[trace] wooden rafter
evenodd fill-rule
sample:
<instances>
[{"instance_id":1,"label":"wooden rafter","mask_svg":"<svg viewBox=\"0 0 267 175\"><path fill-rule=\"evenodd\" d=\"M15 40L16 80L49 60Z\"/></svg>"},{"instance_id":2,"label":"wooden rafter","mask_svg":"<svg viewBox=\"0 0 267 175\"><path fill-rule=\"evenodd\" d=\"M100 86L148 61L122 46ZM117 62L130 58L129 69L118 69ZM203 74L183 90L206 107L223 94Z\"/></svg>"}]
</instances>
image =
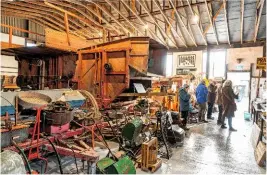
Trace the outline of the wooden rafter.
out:
<instances>
[{"instance_id":1,"label":"wooden rafter","mask_svg":"<svg viewBox=\"0 0 267 175\"><path fill-rule=\"evenodd\" d=\"M215 21L220 13L221 11L224 7L223 2L220 7L216 12L212 19L212 22L216 22ZM208 31L212 25L210 24L209 24L204 31L203 35L204 34L205 35Z\"/></svg>"},{"instance_id":2,"label":"wooden rafter","mask_svg":"<svg viewBox=\"0 0 267 175\"><path fill-rule=\"evenodd\" d=\"M144 21L136 12L137 11L133 11L133 9L123 0L121 0L121 1L125 7L129 9L131 12L132 14L133 12L134 16L136 16L139 21L140 21L143 26L148 26L147 22ZM167 46L166 42L164 41L159 37L149 28L146 30L148 30L153 38L157 40L157 38L159 42L160 41L163 45Z\"/></svg>"},{"instance_id":3,"label":"wooden rafter","mask_svg":"<svg viewBox=\"0 0 267 175\"><path fill-rule=\"evenodd\" d=\"M173 0L169 0L170 3L173 8L176 15L178 19L181 23L182 25L185 29L191 40L194 44L196 46L197 48L197 46L194 36L192 35L191 34L188 30L186 26L181 18L181 17L176 8L173 2Z\"/></svg>"},{"instance_id":4,"label":"wooden rafter","mask_svg":"<svg viewBox=\"0 0 267 175\"><path fill-rule=\"evenodd\" d=\"M213 30L213 33L215 37L217 45L219 45L217 35L215 30L214 27L212 19L212 16L209 9L207 2L207 0L205 0L206 7L206 11L207 10L210 23Z\"/></svg>"},{"instance_id":5,"label":"wooden rafter","mask_svg":"<svg viewBox=\"0 0 267 175\"><path fill-rule=\"evenodd\" d=\"M84 5L84 4L79 1L65 0L68 2L79 5L79 6L83 7L94 15L99 19L99 22L101 25L102 21L106 24L106 25L110 27L115 31L116 31L116 34L120 34L122 32L119 30L110 23L103 17L102 16L98 7L97 6L95 11L92 7Z\"/></svg>"},{"instance_id":6,"label":"wooden rafter","mask_svg":"<svg viewBox=\"0 0 267 175\"><path fill-rule=\"evenodd\" d=\"M128 35L128 33L133 33L131 31L124 27L124 25L120 22L113 16L104 8L100 5L99 4L92 1L89 1L92 3L97 7L103 11L105 13L119 25L123 30L126 35Z\"/></svg>"},{"instance_id":7,"label":"wooden rafter","mask_svg":"<svg viewBox=\"0 0 267 175\"><path fill-rule=\"evenodd\" d=\"M168 24L172 30L172 32L174 32L182 42L185 47L187 47L187 46L183 38L181 38L171 23L165 14L162 10L160 5L158 1L156 0L154 0L154 1L156 5L160 11L163 17ZM174 35L173 37L174 41L176 41ZM176 45L178 45L177 42Z\"/></svg>"},{"instance_id":8,"label":"wooden rafter","mask_svg":"<svg viewBox=\"0 0 267 175\"><path fill-rule=\"evenodd\" d=\"M156 30L158 26L161 35L165 42L167 43L166 38L166 34L163 29L159 26L156 20L151 14L149 9L143 4L141 0L137 0L139 4L146 12L152 21L153 23L154 21L153 25L155 25L155 32L157 36ZM167 46L168 48L168 43Z\"/></svg>"},{"instance_id":9,"label":"wooden rafter","mask_svg":"<svg viewBox=\"0 0 267 175\"><path fill-rule=\"evenodd\" d=\"M68 15L66 12L64 15L64 19L65 27L67 38L68 45L70 46L70 41L69 32L69 28Z\"/></svg>"},{"instance_id":10,"label":"wooden rafter","mask_svg":"<svg viewBox=\"0 0 267 175\"><path fill-rule=\"evenodd\" d=\"M197 28L198 28L200 35L201 33L202 38L204 41L205 45L207 45L207 42L203 33L200 27L198 22L195 24L197 24ZM189 1L190 0L187 0L187 3L192 14L194 17L195 13L193 11L192 7Z\"/></svg>"},{"instance_id":11,"label":"wooden rafter","mask_svg":"<svg viewBox=\"0 0 267 175\"><path fill-rule=\"evenodd\" d=\"M24 3L24 6L37 10L47 12L50 14L51 12L53 15L53 16L57 15L61 17L62 18L64 18L64 14L61 12L49 7L42 2L40 0L39 2L35 1L27 1L27 3ZM73 19L69 17L70 24L69 24L72 29L76 31L80 31L74 26L76 26L83 29L85 27L83 26L88 24L81 21L75 19L74 21ZM87 32L77 32L77 34L74 34L81 38L88 38L93 37ZM17 5L19 3L17 1L16 3ZM19 5L23 5L21 4L19 4ZM21 3L23 3L22 1ZM74 33L76 33L75 31Z\"/></svg>"},{"instance_id":12,"label":"wooden rafter","mask_svg":"<svg viewBox=\"0 0 267 175\"><path fill-rule=\"evenodd\" d=\"M50 3L46 0L44 0L44 3L48 6L55 9L60 11L64 13L68 13L67 14L76 18L84 22L90 24L88 25L92 25L97 28L102 29L104 29L102 28L104 27L99 24L94 22L96 21L91 21L87 19L81 17L69 11L63 9ZM58 3L57 1L56 3Z\"/></svg>"},{"instance_id":13,"label":"wooden rafter","mask_svg":"<svg viewBox=\"0 0 267 175\"><path fill-rule=\"evenodd\" d=\"M102 29L106 27L103 26L98 22L91 17L87 15L87 14L80 10L74 7L73 5L65 3L58 1L50 1L51 3L50 4L54 3L58 6L55 7L60 8L58 9L55 9L60 11L62 11L60 12L66 13L70 16L76 15L77 17L74 18L80 17L79 15L69 10L64 9L63 7L66 7L72 9L77 12L82 16L85 17L84 19L90 21L94 24L96 25L88 25L89 23L87 22L87 26L95 32L93 33L98 33L98 30L96 29ZM84 20L82 21L85 22ZM60 10L59 9L62 9ZM73 15L70 15L71 14ZM97 26L99 27L96 27Z\"/></svg>"},{"instance_id":14,"label":"wooden rafter","mask_svg":"<svg viewBox=\"0 0 267 175\"><path fill-rule=\"evenodd\" d=\"M18 7L17 8L15 7L9 7L2 4L2 9L0 10L5 10L11 12L15 12L17 13L30 15L42 18L56 25L57 25L63 29L65 28L63 24L59 22L61 21L59 20L63 20L61 19L57 19L55 16L54 18L50 17L42 12L37 13L28 9L24 9L22 12L22 8Z\"/></svg>"},{"instance_id":15,"label":"wooden rafter","mask_svg":"<svg viewBox=\"0 0 267 175\"><path fill-rule=\"evenodd\" d=\"M227 15L227 7L226 0L223 0L224 8L224 14L226 29L227 29L228 43L230 46L230 37L228 24Z\"/></svg>"},{"instance_id":16,"label":"wooden rafter","mask_svg":"<svg viewBox=\"0 0 267 175\"><path fill-rule=\"evenodd\" d=\"M244 0L241 0L241 21L240 25L241 24L240 29L240 33L241 37L240 35L241 44L243 44L243 28L244 14Z\"/></svg>"},{"instance_id":17,"label":"wooden rafter","mask_svg":"<svg viewBox=\"0 0 267 175\"><path fill-rule=\"evenodd\" d=\"M4 24L0 24L1 26L9 28L12 28L12 30L17 30L23 32L32 34L41 36L45 36L42 34L38 33L27 30L13 26L8 25Z\"/></svg>"},{"instance_id":18,"label":"wooden rafter","mask_svg":"<svg viewBox=\"0 0 267 175\"><path fill-rule=\"evenodd\" d=\"M195 7L201 5L205 5L205 2L197 2L195 3L190 3L191 7ZM173 10L173 7L168 7L166 6L163 11L167 14L169 12ZM160 14L161 14L159 10L157 10L151 11L150 9L151 15L156 16ZM182 9L188 8L189 6L188 4L184 4L186 5L178 6L176 8L177 10ZM150 16L146 13L142 13L138 15L142 18L148 17ZM218 0L208 0L208 3L210 3L214 1L220 1ZM143 8L139 5L135 6L138 7L139 7L138 9L140 12L140 6L142 10ZM136 17L135 16L131 16L131 19L136 19ZM151 2L153 5L153 0L148 1L148 0L145 1L147 2ZM120 21L126 21L122 18L120 19L118 20ZM183 0L176 0L177 2L181 2ZM110 21L110 23L114 23L114 21ZM126 0L125 0L123 1L130 2ZM129 6L131 5L129 4L128 4ZM134 0L136 1L138 0ZM165 1L167 0L163 0Z\"/></svg>"},{"instance_id":19,"label":"wooden rafter","mask_svg":"<svg viewBox=\"0 0 267 175\"><path fill-rule=\"evenodd\" d=\"M258 15L256 19L256 23L255 28L254 38L253 41L256 42L258 32L261 18L262 14L262 12L265 0L261 0L260 4L262 5L259 7L260 9L256 11L258 11Z\"/></svg>"},{"instance_id":20,"label":"wooden rafter","mask_svg":"<svg viewBox=\"0 0 267 175\"><path fill-rule=\"evenodd\" d=\"M50 16L52 19L56 19L58 21L57 23L61 26L63 26L62 23L63 20L61 19L64 19L64 15L61 13L56 12L54 11L48 10L44 8L39 8L34 5L30 4L26 4L22 2L18 2L17 1L16 6L9 4L2 4L3 7L12 7L13 9L26 11L27 12L32 12L36 14L40 14L45 18L46 16ZM81 37L81 35L83 35L82 38L87 37L89 37L86 34L82 33L81 34L77 34L77 36ZM71 28L75 30L78 30L75 26L71 25L70 26ZM51 14L51 12L58 14L58 16L54 14ZM78 22L71 20L74 24ZM48 12L50 13L47 13Z\"/></svg>"},{"instance_id":21,"label":"wooden rafter","mask_svg":"<svg viewBox=\"0 0 267 175\"><path fill-rule=\"evenodd\" d=\"M28 19L33 21L34 22L40 25L41 23L42 25L43 26L48 27L54 30L63 31L65 31L61 28L60 28L56 25L52 23L48 22L41 18L37 16L27 15L29 14L23 13L25 14L21 13L17 13L12 11L9 11L5 12L3 8L0 10L4 11L3 16L10 16L18 18Z\"/></svg>"},{"instance_id":22,"label":"wooden rafter","mask_svg":"<svg viewBox=\"0 0 267 175\"><path fill-rule=\"evenodd\" d=\"M175 41L174 41L169 37L158 23L156 19L155 19L153 15L151 15L151 13L149 9L147 8L146 4L142 4L144 3L140 0L137 0L138 2L141 6L146 12L149 16L151 20L153 20L154 23L158 28L161 34L164 39L168 38L175 46L177 49L178 47L178 46Z\"/></svg>"},{"instance_id":23,"label":"wooden rafter","mask_svg":"<svg viewBox=\"0 0 267 175\"><path fill-rule=\"evenodd\" d=\"M54 30L56 30L64 32L65 30L65 26L61 24L59 24L52 19L47 17L43 19L43 16L41 14L37 14L32 12L33 13L27 12L27 13L19 11L20 10L10 10L10 8L7 12L5 8L3 9L2 7L2 11L4 12L4 15L18 17L25 18L30 20L40 25L40 24L45 24L45 28L46 27L48 27ZM69 32L81 38L86 39L84 36L79 35L74 32Z\"/></svg>"},{"instance_id":24,"label":"wooden rafter","mask_svg":"<svg viewBox=\"0 0 267 175\"><path fill-rule=\"evenodd\" d=\"M129 19L124 16L125 15L118 10L120 9L118 9L112 4L113 3L108 0L105 0L118 14L128 22L128 24L130 24L133 28L144 36L145 34L132 23Z\"/></svg>"}]
</instances>

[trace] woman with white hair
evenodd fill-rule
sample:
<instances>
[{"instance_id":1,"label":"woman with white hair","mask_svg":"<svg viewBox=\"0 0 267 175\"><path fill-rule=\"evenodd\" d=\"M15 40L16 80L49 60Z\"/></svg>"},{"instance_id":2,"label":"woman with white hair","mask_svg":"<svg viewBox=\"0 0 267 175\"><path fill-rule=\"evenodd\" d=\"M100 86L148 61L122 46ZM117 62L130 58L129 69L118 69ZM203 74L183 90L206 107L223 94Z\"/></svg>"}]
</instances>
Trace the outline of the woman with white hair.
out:
<instances>
[{"instance_id":1,"label":"woman with white hair","mask_svg":"<svg viewBox=\"0 0 267 175\"><path fill-rule=\"evenodd\" d=\"M234 113L237 109L236 105L235 100L236 99L238 98L238 94L236 95L233 90L232 85L232 81L230 80L226 80L223 85L222 92L222 96L223 114L223 120L224 120L226 116L228 119L229 130L232 131L238 131L232 127L232 118L234 117ZM227 128L224 124L224 121L222 121L222 126L220 127L224 129Z\"/></svg>"}]
</instances>

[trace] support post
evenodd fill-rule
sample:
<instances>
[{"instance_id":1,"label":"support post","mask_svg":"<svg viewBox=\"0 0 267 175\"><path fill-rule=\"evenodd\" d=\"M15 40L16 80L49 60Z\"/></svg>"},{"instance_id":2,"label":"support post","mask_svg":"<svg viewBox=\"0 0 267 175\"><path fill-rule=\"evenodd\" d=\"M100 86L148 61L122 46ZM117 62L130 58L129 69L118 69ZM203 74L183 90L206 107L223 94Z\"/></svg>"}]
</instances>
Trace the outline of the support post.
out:
<instances>
[{"instance_id":1,"label":"support post","mask_svg":"<svg viewBox=\"0 0 267 175\"><path fill-rule=\"evenodd\" d=\"M211 48L207 47L207 58L206 62L207 60L206 65L206 78L208 79L209 78L209 74L210 62L210 49Z\"/></svg>"},{"instance_id":2,"label":"support post","mask_svg":"<svg viewBox=\"0 0 267 175\"><path fill-rule=\"evenodd\" d=\"M9 47L12 47L12 37L13 31L12 27L9 27Z\"/></svg>"},{"instance_id":3,"label":"support post","mask_svg":"<svg viewBox=\"0 0 267 175\"><path fill-rule=\"evenodd\" d=\"M67 41L69 46L70 46L70 42L69 33L69 27L68 18L68 14L65 12L64 18L65 28L67 36Z\"/></svg>"}]
</instances>

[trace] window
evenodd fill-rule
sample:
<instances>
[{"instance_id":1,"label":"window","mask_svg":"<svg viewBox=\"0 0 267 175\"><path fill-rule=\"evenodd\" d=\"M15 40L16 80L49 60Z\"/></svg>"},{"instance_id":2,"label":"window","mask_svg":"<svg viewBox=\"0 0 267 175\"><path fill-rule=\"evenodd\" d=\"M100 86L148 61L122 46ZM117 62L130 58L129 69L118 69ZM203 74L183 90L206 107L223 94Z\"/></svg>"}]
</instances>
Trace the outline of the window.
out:
<instances>
[{"instance_id":1,"label":"window","mask_svg":"<svg viewBox=\"0 0 267 175\"><path fill-rule=\"evenodd\" d=\"M209 78L221 77L225 78L225 73L226 57L226 50L215 50L217 51L212 51L210 52L209 61Z\"/></svg>"},{"instance_id":2,"label":"window","mask_svg":"<svg viewBox=\"0 0 267 175\"><path fill-rule=\"evenodd\" d=\"M166 76L172 76L173 75L172 71L173 65L173 55L171 54L167 54L166 65Z\"/></svg>"}]
</instances>

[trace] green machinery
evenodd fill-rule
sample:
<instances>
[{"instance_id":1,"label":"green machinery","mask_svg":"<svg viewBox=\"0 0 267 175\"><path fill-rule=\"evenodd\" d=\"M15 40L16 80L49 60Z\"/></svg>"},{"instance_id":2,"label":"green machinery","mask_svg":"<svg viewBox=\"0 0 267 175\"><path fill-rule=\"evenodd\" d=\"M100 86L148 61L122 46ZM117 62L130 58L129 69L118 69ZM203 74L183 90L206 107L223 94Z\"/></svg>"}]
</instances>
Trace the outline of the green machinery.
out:
<instances>
[{"instance_id":1,"label":"green machinery","mask_svg":"<svg viewBox=\"0 0 267 175\"><path fill-rule=\"evenodd\" d=\"M104 174L136 174L136 172L135 167L132 161L128 156L124 156L124 157L120 159L116 162L112 159L107 157L102 159L97 162L97 174L103 173Z\"/></svg>"},{"instance_id":2,"label":"green machinery","mask_svg":"<svg viewBox=\"0 0 267 175\"><path fill-rule=\"evenodd\" d=\"M139 118L135 118L130 122L125 125L122 130L122 136L125 140L126 141L126 145L132 147L137 146L142 144L142 140L140 134L142 130L143 121Z\"/></svg>"},{"instance_id":3,"label":"green machinery","mask_svg":"<svg viewBox=\"0 0 267 175\"><path fill-rule=\"evenodd\" d=\"M113 158L106 157L102 159L97 162L97 173L100 174L100 173L105 174L136 174L136 170L134 165L131 159L127 156L123 156L123 157L118 159L113 156ZM138 143L138 139L141 132L143 123L141 119L139 118L135 118L130 122L126 124L122 130L122 137L126 140L127 144L127 145L134 146L139 145ZM112 151L108 148L110 152Z\"/></svg>"}]
</instances>

